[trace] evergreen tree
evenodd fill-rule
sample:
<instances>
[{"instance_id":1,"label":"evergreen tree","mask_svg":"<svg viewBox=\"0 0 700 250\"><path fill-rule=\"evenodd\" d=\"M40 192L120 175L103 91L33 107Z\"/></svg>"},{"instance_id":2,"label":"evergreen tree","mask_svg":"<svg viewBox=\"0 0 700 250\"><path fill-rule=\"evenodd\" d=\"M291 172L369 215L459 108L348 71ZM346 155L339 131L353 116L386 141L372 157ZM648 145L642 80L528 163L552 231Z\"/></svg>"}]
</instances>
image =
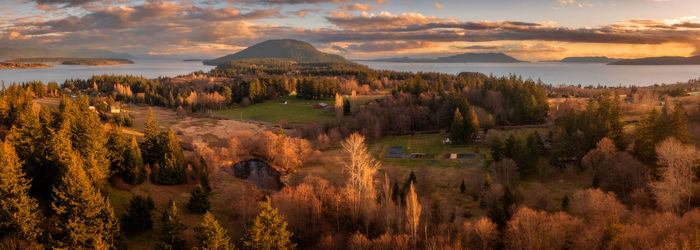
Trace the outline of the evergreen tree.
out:
<instances>
[{"instance_id":1,"label":"evergreen tree","mask_svg":"<svg viewBox=\"0 0 700 250\"><path fill-rule=\"evenodd\" d=\"M460 185L460 193L465 193L466 188L464 180L463 179Z\"/></svg>"},{"instance_id":2,"label":"evergreen tree","mask_svg":"<svg viewBox=\"0 0 700 250\"><path fill-rule=\"evenodd\" d=\"M162 153L160 146L161 145L159 141L160 137L160 129L158 123L154 120L153 115L153 111L149 108L147 121L144 130L144 141L142 147L142 154L144 163L148 164L153 165L159 161L162 157L159 157Z\"/></svg>"},{"instance_id":3,"label":"evergreen tree","mask_svg":"<svg viewBox=\"0 0 700 250\"><path fill-rule=\"evenodd\" d=\"M159 242L157 242L156 247L158 249L164 250L185 249L185 241L181 235L186 228L177 214L177 208L174 201L170 200L167 210L163 213L162 222L162 226L160 238Z\"/></svg>"},{"instance_id":4,"label":"evergreen tree","mask_svg":"<svg viewBox=\"0 0 700 250\"><path fill-rule=\"evenodd\" d=\"M569 195L565 195L563 199L562 200L561 205L562 211L568 211L570 200L568 196Z\"/></svg>"},{"instance_id":5,"label":"evergreen tree","mask_svg":"<svg viewBox=\"0 0 700 250\"><path fill-rule=\"evenodd\" d=\"M490 144L491 149L491 153L492 159L493 161L497 162L503 159L505 151L505 147L500 137L495 137L491 142L491 146Z\"/></svg>"},{"instance_id":6,"label":"evergreen tree","mask_svg":"<svg viewBox=\"0 0 700 250\"><path fill-rule=\"evenodd\" d=\"M115 175L119 176L123 178L126 171L126 164L125 155L128 147L127 142L125 137L122 133L120 128L115 124L111 126L111 128L107 135L107 141L108 157L111 163L110 164L111 175Z\"/></svg>"},{"instance_id":7,"label":"evergreen tree","mask_svg":"<svg viewBox=\"0 0 700 250\"><path fill-rule=\"evenodd\" d=\"M201 184L197 184L191 192L191 196L187 205L188 208L191 213L203 214L208 210L210 206L209 199L209 193L205 190Z\"/></svg>"},{"instance_id":8,"label":"evergreen tree","mask_svg":"<svg viewBox=\"0 0 700 250\"><path fill-rule=\"evenodd\" d=\"M203 187L207 194L211 193L212 190L209 181L209 172L207 164L205 160L202 156L200 156L200 160L201 168L199 179L199 184Z\"/></svg>"},{"instance_id":9,"label":"evergreen tree","mask_svg":"<svg viewBox=\"0 0 700 250\"><path fill-rule=\"evenodd\" d=\"M465 132L464 132L467 136L467 141L472 141L470 140L476 136L479 132L479 121L477 115L475 111L471 106L467 106L468 108L467 114L468 114L464 119L464 128Z\"/></svg>"},{"instance_id":10,"label":"evergreen tree","mask_svg":"<svg viewBox=\"0 0 700 250\"><path fill-rule=\"evenodd\" d=\"M32 181L31 190L34 195L47 196L51 193L53 185L60 181L59 171L54 161L50 160L50 155L55 153L51 148L50 141L50 137L53 132L52 125L52 116L48 111L42 112L41 116L37 116L31 109L21 109L15 123L6 136L6 140L14 147L19 158L23 160L23 170Z\"/></svg>"},{"instance_id":11,"label":"evergreen tree","mask_svg":"<svg viewBox=\"0 0 700 250\"><path fill-rule=\"evenodd\" d=\"M167 133L161 134L160 138L162 152L163 154L160 163L160 170L158 178L159 184L171 185L176 184L183 184L186 180L186 172L183 151L172 129L168 129Z\"/></svg>"},{"instance_id":12,"label":"evergreen tree","mask_svg":"<svg viewBox=\"0 0 700 250\"><path fill-rule=\"evenodd\" d=\"M87 173L92 182L98 184L102 184L109 175L109 170L110 162L108 158L108 152L106 146L106 137L104 133L104 129L99 117L94 111L89 109L88 98L79 96L75 102L71 105L71 109L63 111L69 112L71 131L71 142L74 150L78 152L82 160L83 167Z\"/></svg>"},{"instance_id":13,"label":"evergreen tree","mask_svg":"<svg viewBox=\"0 0 700 250\"><path fill-rule=\"evenodd\" d=\"M68 152L61 161L66 167L66 172L62 180L62 184L55 189L52 207L58 218L56 226L57 231L55 235L56 247L65 248L109 248L114 245L114 238L119 230L113 211L109 203L93 185L83 167L77 152Z\"/></svg>"},{"instance_id":14,"label":"evergreen tree","mask_svg":"<svg viewBox=\"0 0 700 250\"><path fill-rule=\"evenodd\" d=\"M132 136L129 146L124 156L125 160L126 170L123 177L128 182L134 184L139 184L144 182L146 177L146 172L141 153L138 143L135 137L136 136Z\"/></svg>"},{"instance_id":15,"label":"evergreen tree","mask_svg":"<svg viewBox=\"0 0 700 250\"><path fill-rule=\"evenodd\" d=\"M281 249L292 249L296 246L291 241L292 233L287 230L287 224L282 216L279 215L277 209L271 208L269 197L264 201L259 203L259 214L247 228L245 234L241 240L243 245L243 249L258 249L262 250Z\"/></svg>"},{"instance_id":16,"label":"evergreen tree","mask_svg":"<svg viewBox=\"0 0 700 250\"><path fill-rule=\"evenodd\" d=\"M195 228L196 237L200 245L194 249L207 250L231 250L235 249L234 245L229 237L227 232L218 222L211 213L207 212L204 216L202 223Z\"/></svg>"},{"instance_id":17,"label":"evergreen tree","mask_svg":"<svg viewBox=\"0 0 700 250\"><path fill-rule=\"evenodd\" d=\"M22 171L20 161L13 147L7 142L3 142L0 146L0 240L6 237L15 237L30 242L35 241L37 237L41 234L41 230L38 228L39 220L38 206L36 201L29 196L30 181L26 179Z\"/></svg>"},{"instance_id":18,"label":"evergreen tree","mask_svg":"<svg viewBox=\"0 0 700 250\"><path fill-rule=\"evenodd\" d=\"M467 134L465 134L465 125L463 117L458 107L454 112L454 116L450 128L449 133L450 131L450 137L453 143L458 144L465 143L467 140Z\"/></svg>"},{"instance_id":19,"label":"evergreen tree","mask_svg":"<svg viewBox=\"0 0 700 250\"><path fill-rule=\"evenodd\" d=\"M153 201L150 197L146 198L137 195L133 197L130 201L129 206L126 210L126 213L121 216L120 220L121 224L121 228L125 233L130 234L137 234L145 232L153 228L152 216L151 212L155 209Z\"/></svg>"},{"instance_id":20,"label":"evergreen tree","mask_svg":"<svg viewBox=\"0 0 700 250\"><path fill-rule=\"evenodd\" d=\"M681 142L687 144L692 143L692 139L689 133L688 126L688 117L683 106L682 102L677 102L674 107L673 111L670 115L668 122L669 129L667 130L669 134L677 139Z\"/></svg>"}]
</instances>

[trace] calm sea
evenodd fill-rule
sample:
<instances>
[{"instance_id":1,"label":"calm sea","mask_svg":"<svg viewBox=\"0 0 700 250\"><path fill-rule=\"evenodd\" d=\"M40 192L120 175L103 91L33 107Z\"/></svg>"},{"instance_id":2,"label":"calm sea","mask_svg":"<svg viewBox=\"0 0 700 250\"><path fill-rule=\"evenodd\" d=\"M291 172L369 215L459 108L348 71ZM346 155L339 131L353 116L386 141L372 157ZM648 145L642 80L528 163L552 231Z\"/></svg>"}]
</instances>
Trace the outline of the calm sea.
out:
<instances>
[{"instance_id":1,"label":"calm sea","mask_svg":"<svg viewBox=\"0 0 700 250\"><path fill-rule=\"evenodd\" d=\"M630 85L644 86L664 83L668 84L700 78L700 65L660 66L625 66L598 64L561 63L398 63L361 61L360 63L375 69L386 69L399 71L424 72L438 72L454 74L465 71L478 72L500 76L511 74L520 75L524 78L539 79L546 83L556 85L560 84L573 85L603 85L607 86ZM97 67L58 65L54 68L30 69L0 70L0 79L7 83L39 80L44 82L53 81L62 82L67 79L85 79L97 74L112 74L123 75L127 74L152 78L160 76L174 76L186 74L199 70L208 71L214 67L204 65L200 62L186 62L179 60L147 59L136 59L135 64Z\"/></svg>"},{"instance_id":2,"label":"calm sea","mask_svg":"<svg viewBox=\"0 0 700 250\"><path fill-rule=\"evenodd\" d=\"M0 70L0 79L8 83L16 82L39 81L47 82L52 81L56 81L60 83L67 79L85 79L89 78L93 75L109 74L142 76L148 78L156 78L160 76L174 76L187 74L196 71L202 70L206 72L215 67L203 65L202 62L185 62L181 60L145 59L134 59L134 64L110 66L85 66L63 65L56 65L52 68L30 69L22 69Z\"/></svg>"},{"instance_id":3,"label":"calm sea","mask_svg":"<svg viewBox=\"0 0 700 250\"><path fill-rule=\"evenodd\" d=\"M425 72L438 72L454 74L465 71L478 72L500 76L508 75L512 73L520 75L524 78L539 79L548 84L557 85L561 84L570 85L576 85L580 84L584 86L591 85L616 86L621 85L625 86L629 85L644 86L664 83L668 84L700 78L700 65L637 66L623 65L609 65L594 63L407 63L373 62L362 61L361 63L375 69L385 69L398 71Z\"/></svg>"}]
</instances>

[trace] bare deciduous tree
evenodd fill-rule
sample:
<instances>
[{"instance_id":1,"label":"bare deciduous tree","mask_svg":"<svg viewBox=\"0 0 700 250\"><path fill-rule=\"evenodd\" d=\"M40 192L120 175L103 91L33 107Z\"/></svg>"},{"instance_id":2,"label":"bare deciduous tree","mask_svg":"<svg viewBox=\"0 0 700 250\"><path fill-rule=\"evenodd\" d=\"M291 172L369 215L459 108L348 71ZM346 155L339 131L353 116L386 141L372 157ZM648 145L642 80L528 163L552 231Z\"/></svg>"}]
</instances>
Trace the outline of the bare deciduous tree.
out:
<instances>
[{"instance_id":1,"label":"bare deciduous tree","mask_svg":"<svg viewBox=\"0 0 700 250\"><path fill-rule=\"evenodd\" d=\"M420 221L421 209L421 205L418 200L417 194L416 194L413 182L411 182L409 192L406 198L406 210L407 226L412 238L414 247L416 247L418 226Z\"/></svg>"},{"instance_id":2,"label":"bare deciduous tree","mask_svg":"<svg viewBox=\"0 0 700 250\"><path fill-rule=\"evenodd\" d=\"M692 195L692 187L695 176L694 171L697 166L698 154L697 149L691 145L685 145L672 137L661 142L656 148L657 156L659 160L659 165L664 166L661 170L661 180L651 184L658 205L663 208L677 213L681 213L681 205L685 200L690 210L690 202Z\"/></svg>"},{"instance_id":3,"label":"bare deciduous tree","mask_svg":"<svg viewBox=\"0 0 700 250\"><path fill-rule=\"evenodd\" d=\"M345 170L349 175L348 187L354 192L355 199L353 203L353 211L358 212L362 212L365 223L366 230L368 230L369 222L373 213L372 212L376 204L375 200L376 194L374 183L374 176L381 164L371 156L367 151L364 137L357 133L353 133L342 143L342 147L350 154L351 158L350 163L346 165Z\"/></svg>"},{"instance_id":4,"label":"bare deciduous tree","mask_svg":"<svg viewBox=\"0 0 700 250\"><path fill-rule=\"evenodd\" d=\"M500 161L492 163L489 167L489 171L490 171L492 175L496 180L498 182L505 186L509 186L517 181L518 177L518 168L516 163L512 159L506 158Z\"/></svg>"}]
</instances>

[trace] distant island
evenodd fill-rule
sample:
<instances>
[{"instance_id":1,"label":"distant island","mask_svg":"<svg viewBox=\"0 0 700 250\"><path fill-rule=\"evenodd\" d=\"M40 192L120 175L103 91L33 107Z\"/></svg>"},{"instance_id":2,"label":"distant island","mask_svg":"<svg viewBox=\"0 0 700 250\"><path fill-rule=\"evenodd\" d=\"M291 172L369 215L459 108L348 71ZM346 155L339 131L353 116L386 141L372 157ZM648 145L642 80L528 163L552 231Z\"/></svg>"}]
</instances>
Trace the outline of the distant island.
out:
<instances>
[{"instance_id":1,"label":"distant island","mask_svg":"<svg viewBox=\"0 0 700 250\"><path fill-rule=\"evenodd\" d=\"M0 62L0 69L28 69L39 68L43 68L54 67L52 66L47 64L35 63L25 63L5 62Z\"/></svg>"},{"instance_id":2,"label":"distant island","mask_svg":"<svg viewBox=\"0 0 700 250\"><path fill-rule=\"evenodd\" d=\"M349 63L350 61L341 56L320 52L309 43L302 41L290 39L282 39L280 40L269 40L259 43L233 54L210 60L205 60L203 64L216 66L222 64L235 60L259 58L272 58L287 59L301 63Z\"/></svg>"},{"instance_id":3,"label":"distant island","mask_svg":"<svg viewBox=\"0 0 700 250\"><path fill-rule=\"evenodd\" d=\"M604 56L594 56L590 57L567 57L561 60L555 62L570 63L609 63L618 61L624 59L615 58L611 58Z\"/></svg>"},{"instance_id":4,"label":"distant island","mask_svg":"<svg viewBox=\"0 0 700 250\"><path fill-rule=\"evenodd\" d=\"M182 61L186 62L200 62L205 60L203 59L186 59Z\"/></svg>"},{"instance_id":5,"label":"distant island","mask_svg":"<svg viewBox=\"0 0 700 250\"><path fill-rule=\"evenodd\" d=\"M512 63L525 62L512 57L507 55L503 53L464 53L456 55L444 57L440 57L433 59L426 58L422 58L416 59L407 57L393 58L384 58L368 60L368 61L385 62L399 62L412 63L419 62L426 63L424 62L435 63L465 63L469 62L494 63Z\"/></svg>"},{"instance_id":6,"label":"distant island","mask_svg":"<svg viewBox=\"0 0 700 250\"><path fill-rule=\"evenodd\" d=\"M85 49L73 50L66 50L42 48L0 48L0 58L29 58L40 57L63 58L121 58L130 59L134 57L131 54L114 52L106 50Z\"/></svg>"},{"instance_id":7,"label":"distant island","mask_svg":"<svg viewBox=\"0 0 700 250\"><path fill-rule=\"evenodd\" d=\"M700 65L700 56L685 57L673 56L668 56L664 57L652 57L633 59L627 59L609 63L608 65Z\"/></svg>"},{"instance_id":8,"label":"distant island","mask_svg":"<svg viewBox=\"0 0 700 250\"><path fill-rule=\"evenodd\" d=\"M51 57L37 57L33 58L20 58L9 60L7 62L20 63L59 63L63 65L73 65L96 66L106 66L115 65L132 64L135 62L125 59L114 59L92 58L73 58Z\"/></svg>"}]
</instances>

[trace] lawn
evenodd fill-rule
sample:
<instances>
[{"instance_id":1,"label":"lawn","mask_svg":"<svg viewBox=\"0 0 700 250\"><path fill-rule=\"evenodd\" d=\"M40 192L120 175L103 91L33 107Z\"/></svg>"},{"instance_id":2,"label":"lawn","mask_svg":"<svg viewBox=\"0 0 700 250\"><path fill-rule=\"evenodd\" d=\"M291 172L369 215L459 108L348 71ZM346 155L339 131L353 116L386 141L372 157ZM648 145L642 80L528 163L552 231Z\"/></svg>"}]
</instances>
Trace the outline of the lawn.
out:
<instances>
[{"instance_id":1,"label":"lawn","mask_svg":"<svg viewBox=\"0 0 700 250\"><path fill-rule=\"evenodd\" d=\"M288 96L274 101L270 101L241 108L230 109L213 111L214 114L234 119L244 119L274 123L282 122L291 123L304 123L314 121L324 121L333 119L334 115L332 109L334 102L333 100L307 100L293 96ZM314 109L314 105L323 102L328 104L330 108L326 110L318 109ZM288 104L280 104L279 102L287 100Z\"/></svg>"},{"instance_id":2,"label":"lawn","mask_svg":"<svg viewBox=\"0 0 700 250\"><path fill-rule=\"evenodd\" d=\"M488 148L482 145L475 145L450 147L443 145L442 138L447 134L420 134L422 135L402 136L394 136L386 137L370 143L368 148L375 158L382 160L383 162L395 165L410 167L425 166L450 167L456 167L463 163L471 163L484 162L483 158L479 156L475 159L444 159L443 154L460 153L484 153L488 152ZM430 155L428 158L409 158L403 159L385 158L388 148L392 146L403 146L404 150L403 154L414 153L424 153Z\"/></svg>"}]
</instances>

